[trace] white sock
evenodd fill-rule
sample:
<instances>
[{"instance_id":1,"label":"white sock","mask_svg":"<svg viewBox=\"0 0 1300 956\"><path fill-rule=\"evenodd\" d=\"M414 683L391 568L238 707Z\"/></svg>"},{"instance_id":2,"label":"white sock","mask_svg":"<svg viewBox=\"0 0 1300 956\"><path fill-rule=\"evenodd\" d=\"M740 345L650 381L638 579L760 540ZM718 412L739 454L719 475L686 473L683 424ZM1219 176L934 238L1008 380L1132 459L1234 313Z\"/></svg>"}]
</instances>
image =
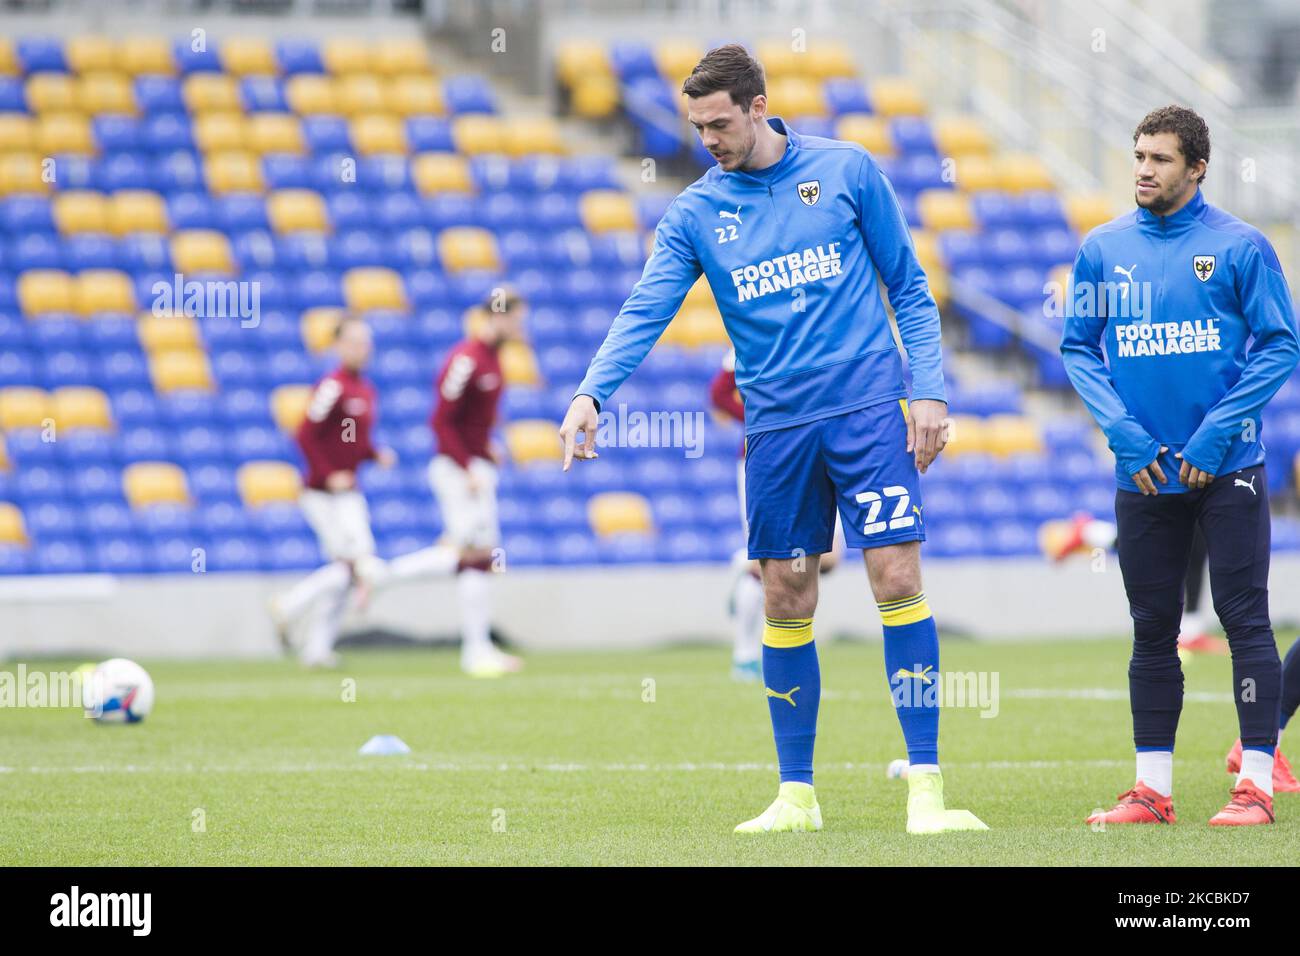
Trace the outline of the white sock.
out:
<instances>
[{"instance_id":1,"label":"white sock","mask_svg":"<svg viewBox=\"0 0 1300 956\"><path fill-rule=\"evenodd\" d=\"M378 584L385 585L428 577L446 577L455 572L459 559L459 551L454 547L436 545L393 558L387 562L385 570L378 580Z\"/></svg>"},{"instance_id":2,"label":"white sock","mask_svg":"<svg viewBox=\"0 0 1300 956\"><path fill-rule=\"evenodd\" d=\"M734 595L736 612L733 651L733 663L740 664L759 660L764 622L764 593L761 583L747 572L737 578Z\"/></svg>"},{"instance_id":3,"label":"white sock","mask_svg":"<svg viewBox=\"0 0 1300 956\"><path fill-rule=\"evenodd\" d=\"M1117 535L1117 527L1114 523L1097 520L1093 520L1084 526L1082 533L1084 544L1091 548L1109 548L1114 545Z\"/></svg>"},{"instance_id":4,"label":"white sock","mask_svg":"<svg viewBox=\"0 0 1300 956\"><path fill-rule=\"evenodd\" d=\"M1236 786L1240 786L1244 780L1249 780L1260 790L1271 796L1273 795L1273 781L1274 755L1253 749L1243 749L1241 768L1237 776Z\"/></svg>"},{"instance_id":5,"label":"white sock","mask_svg":"<svg viewBox=\"0 0 1300 956\"><path fill-rule=\"evenodd\" d=\"M1205 616L1201 611L1185 610L1182 616L1180 627L1180 636L1195 637L1205 633Z\"/></svg>"},{"instance_id":6,"label":"white sock","mask_svg":"<svg viewBox=\"0 0 1300 956\"><path fill-rule=\"evenodd\" d=\"M341 623L347 611L348 600L351 590L350 584L345 582L342 586L324 596L320 602L312 619L301 655L304 662L311 663L320 663L329 657L336 641Z\"/></svg>"},{"instance_id":7,"label":"white sock","mask_svg":"<svg viewBox=\"0 0 1300 956\"><path fill-rule=\"evenodd\" d=\"M1138 751L1136 755L1136 779L1162 796L1168 797L1172 794L1173 751Z\"/></svg>"},{"instance_id":8,"label":"white sock","mask_svg":"<svg viewBox=\"0 0 1300 956\"><path fill-rule=\"evenodd\" d=\"M488 572L475 569L465 569L456 577L460 611L462 636L461 661L464 665L480 659L494 650L490 637L490 620Z\"/></svg>"},{"instance_id":9,"label":"white sock","mask_svg":"<svg viewBox=\"0 0 1300 956\"><path fill-rule=\"evenodd\" d=\"M909 764L909 776L913 774L932 773L936 774L941 773L939 764Z\"/></svg>"},{"instance_id":10,"label":"white sock","mask_svg":"<svg viewBox=\"0 0 1300 956\"><path fill-rule=\"evenodd\" d=\"M346 562L337 561L323 566L312 573L275 599L278 608L288 624L292 624L322 595L347 586L351 580L351 569Z\"/></svg>"}]
</instances>

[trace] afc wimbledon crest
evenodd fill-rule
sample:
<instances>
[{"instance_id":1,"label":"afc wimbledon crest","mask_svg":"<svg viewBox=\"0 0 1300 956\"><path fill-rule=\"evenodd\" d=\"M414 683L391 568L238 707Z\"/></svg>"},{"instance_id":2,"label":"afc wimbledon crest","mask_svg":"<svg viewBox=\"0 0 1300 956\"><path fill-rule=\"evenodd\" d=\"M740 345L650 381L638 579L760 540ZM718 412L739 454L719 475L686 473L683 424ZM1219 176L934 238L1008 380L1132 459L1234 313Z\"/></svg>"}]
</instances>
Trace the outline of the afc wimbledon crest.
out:
<instances>
[{"instance_id":1,"label":"afc wimbledon crest","mask_svg":"<svg viewBox=\"0 0 1300 956\"><path fill-rule=\"evenodd\" d=\"M817 179L813 181L803 182L798 184L797 188L799 196L803 203L809 206L815 205L818 201L820 197L820 183Z\"/></svg>"},{"instance_id":2,"label":"afc wimbledon crest","mask_svg":"<svg viewBox=\"0 0 1300 956\"><path fill-rule=\"evenodd\" d=\"M1194 256L1193 265L1194 271L1198 279L1203 282L1207 281L1212 275L1215 269L1216 259L1215 255L1199 255Z\"/></svg>"}]
</instances>

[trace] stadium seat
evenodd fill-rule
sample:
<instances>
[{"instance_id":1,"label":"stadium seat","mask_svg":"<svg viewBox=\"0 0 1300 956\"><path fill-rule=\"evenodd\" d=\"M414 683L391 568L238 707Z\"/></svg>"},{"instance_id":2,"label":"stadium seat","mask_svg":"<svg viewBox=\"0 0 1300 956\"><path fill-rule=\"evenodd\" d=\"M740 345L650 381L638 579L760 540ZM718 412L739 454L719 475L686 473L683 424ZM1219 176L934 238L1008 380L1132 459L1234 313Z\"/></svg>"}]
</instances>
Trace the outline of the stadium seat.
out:
<instances>
[{"instance_id":1,"label":"stadium seat","mask_svg":"<svg viewBox=\"0 0 1300 956\"><path fill-rule=\"evenodd\" d=\"M278 235L304 231L318 233L330 231L330 225L324 200L318 192L306 189L287 189L274 191L267 197L266 206L267 215L271 225Z\"/></svg>"},{"instance_id":2,"label":"stadium seat","mask_svg":"<svg viewBox=\"0 0 1300 956\"><path fill-rule=\"evenodd\" d=\"M270 42L260 37L228 38L222 42L219 53L224 72L233 76L264 75L275 75L279 72L274 50Z\"/></svg>"},{"instance_id":3,"label":"stadium seat","mask_svg":"<svg viewBox=\"0 0 1300 956\"><path fill-rule=\"evenodd\" d=\"M328 350L333 344L339 323L346 314L346 310L324 307L305 310L300 319L300 324L302 341L308 352L318 354Z\"/></svg>"},{"instance_id":4,"label":"stadium seat","mask_svg":"<svg viewBox=\"0 0 1300 956\"><path fill-rule=\"evenodd\" d=\"M79 111L89 116L111 114L122 116L135 116L138 112L133 85L128 77L112 71L83 72L78 83L77 97Z\"/></svg>"},{"instance_id":5,"label":"stadium seat","mask_svg":"<svg viewBox=\"0 0 1300 956\"><path fill-rule=\"evenodd\" d=\"M872 82L870 88L871 100L876 112L883 116L916 116L926 114L926 105L919 92L909 80L899 77L879 77Z\"/></svg>"},{"instance_id":6,"label":"stadium seat","mask_svg":"<svg viewBox=\"0 0 1300 956\"><path fill-rule=\"evenodd\" d=\"M99 313L130 313L135 311L136 299L130 276L122 271L107 269L94 269L81 272L74 281L73 310L84 318Z\"/></svg>"},{"instance_id":7,"label":"stadium seat","mask_svg":"<svg viewBox=\"0 0 1300 956\"><path fill-rule=\"evenodd\" d=\"M547 117L521 117L513 120L506 128L505 141L505 151L510 155L516 157L539 154L549 154L562 155L568 151L561 129L554 119Z\"/></svg>"},{"instance_id":8,"label":"stadium seat","mask_svg":"<svg viewBox=\"0 0 1300 956\"><path fill-rule=\"evenodd\" d=\"M353 268L343 276L343 288L346 307L355 312L363 312L379 309L406 309L408 304L400 274L389 268Z\"/></svg>"},{"instance_id":9,"label":"stadium seat","mask_svg":"<svg viewBox=\"0 0 1300 956\"><path fill-rule=\"evenodd\" d=\"M948 458L970 455L983 455L988 453L987 429L984 419L970 415L959 414L951 416L949 439L943 453Z\"/></svg>"},{"instance_id":10,"label":"stadium seat","mask_svg":"<svg viewBox=\"0 0 1300 956\"><path fill-rule=\"evenodd\" d=\"M497 271L502 267L495 236L486 230L467 226L444 229L438 236L438 255L445 269L450 272L459 272L473 270L484 270Z\"/></svg>"},{"instance_id":11,"label":"stadium seat","mask_svg":"<svg viewBox=\"0 0 1300 956\"><path fill-rule=\"evenodd\" d=\"M18 194L44 194L50 191L50 181L45 175L47 168L45 161L35 153L22 152L8 154L0 153L0 197Z\"/></svg>"},{"instance_id":12,"label":"stadium seat","mask_svg":"<svg viewBox=\"0 0 1300 956\"><path fill-rule=\"evenodd\" d=\"M974 228L975 222L969 197L951 190L943 189L930 189L921 193L917 202L918 211L923 228L935 232Z\"/></svg>"},{"instance_id":13,"label":"stadium seat","mask_svg":"<svg viewBox=\"0 0 1300 956\"><path fill-rule=\"evenodd\" d=\"M271 404L272 414L277 425L286 435L294 435L305 416L312 394L312 386L297 384L287 384L275 388L271 395Z\"/></svg>"},{"instance_id":14,"label":"stadium seat","mask_svg":"<svg viewBox=\"0 0 1300 956\"><path fill-rule=\"evenodd\" d=\"M103 194L97 192L81 190L70 190L58 193L51 202L52 213L59 232L64 235L74 235L80 233L102 233L108 231L107 200Z\"/></svg>"},{"instance_id":15,"label":"stadium seat","mask_svg":"<svg viewBox=\"0 0 1300 956\"><path fill-rule=\"evenodd\" d=\"M828 109L821 82L798 76L790 76L777 79L768 83L770 101L777 115L804 117L822 117L827 115Z\"/></svg>"},{"instance_id":16,"label":"stadium seat","mask_svg":"<svg viewBox=\"0 0 1300 956\"><path fill-rule=\"evenodd\" d=\"M191 501L185 474L181 468L170 462L143 461L130 464L123 471L122 478L124 496L132 508L140 509L158 505L189 505Z\"/></svg>"},{"instance_id":17,"label":"stadium seat","mask_svg":"<svg viewBox=\"0 0 1300 956\"><path fill-rule=\"evenodd\" d=\"M418 36L390 36L376 39L372 54L372 67L376 73L387 76L418 75L429 74L435 71L427 45Z\"/></svg>"},{"instance_id":18,"label":"stadium seat","mask_svg":"<svg viewBox=\"0 0 1300 956\"><path fill-rule=\"evenodd\" d=\"M212 230L195 229L173 232L170 247L172 261L176 270L184 274L216 273L233 274L236 270L234 259L227 236Z\"/></svg>"},{"instance_id":19,"label":"stadium seat","mask_svg":"<svg viewBox=\"0 0 1300 956\"><path fill-rule=\"evenodd\" d=\"M973 117L961 115L937 118L933 126L935 142L940 153L947 157L963 157L971 155L990 155L993 151L993 141L984 125Z\"/></svg>"},{"instance_id":20,"label":"stadium seat","mask_svg":"<svg viewBox=\"0 0 1300 956\"><path fill-rule=\"evenodd\" d=\"M1050 190L1054 188L1052 178L1043 161L1034 154L1010 154L999 157L998 162L999 185L1005 191L1017 193L1029 191Z\"/></svg>"},{"instance_id":21,"label":"stadium seat","mask_svg":"<svg viewBox=\"0 0 1300 956\"><path fill-rule=\"evenodd\" d=\"M53 390L50 404L51 414L59 430L93 429L111 430L113 426L112 412L107 395L100 388L69 386Z\"/></svg>"},{"instance_id":22,"label":"stadium seat","mask_svg":"<svg viewBox=\"0 0 1300 956\"><path fill-rule=\"evenodd\" d=\"M43 428L52 411L49 394L42 389L28 386L9 386L0 389L0 429L7 431L24 428Z\"/></svg>"},{"instance_id":23,"label":"stadium seat","mask_svg":"<svg viewBox=\"0 0 1300 956\"><path fill-rule=\"evenodd\" d=\"M469 156L501 153L505 152L508 136L507 124L495 116L474 114L456 117L452 122L451 131L456 150L460 153Z\"/></svg>"},{"instance_id":24,"label":"stadium seat","mask_svg":"<svg viewBox=\"0 0 1300 956\"><path fill-rule=\"evenodd\" d=\"M172 351L203 351L203 345L196 320L192 317L181 314L151 314L147 313L140 316L136 325L140 346L149 353Z\"/></svg>"},{"instance_id":25,"label":"stadium seat","mask_svg":"<svg viewBox=\"0 0 1300 956\"><path fill-rule=\"evenodd\" d=\"M35 72L29 74L25 89L27 103L32 112L39 114L59 113L64 114L72 114L78 110L78 88L76 78L70 74L59 72Z\"/></svg>"},{"instance_id":26,"label":"stadium seat","mask_svg":"<svg viewBox=\"0 0 1300 956\"><path fill-rule=\"evenodd\" d=\"M250 114L247 125L248 143L251 149L258 154L301 155L306 151L305 141L300 120L293 115L271 112Z\"/></svg>"},{"instance_id":27,"label":"stadium seat","mask_svg":"<svg viewBox=\"0 0 1300 956\"><path fill-rule=\"evenodd\" d=\"M571 105L575 115L587 120L604 120L615 114L619 106L621 95L617 82L611 77L599 75L585 77L572 88Z\"/></svg>"},{"instance_id":28,"label":"stadium seat","mask_svg":"<svg viewBox=\"0 0 1300 956\"><path fill-rule=\"evenodd\" d=\"M212 371L207 355L197 350L176 350L152 352L149 357L149 369L155 389L161 394L178 391L191 391L212 392L214 388Z\"/></svg>"},{"instance_id":29,"label":"stadium seat","mask_svg":"<svg viewBox=\"0 0 1300 956\"><path fill-rule=\"evenodd\" d=\"M10 502L0 502L0 544L26 546L30 544L22 511L14 504Z\"/></svg>"},{"instance_id":30,"label":"stadium seat","mask_svg":"<svg viewBox=\"0 0 1300 956\"><path fill-rule=\"evenodd\" d=\"M445 116L447 109L441 86L433 77L417 75L401 75L393 77L388 83L384 95L384 106L400 116Z\"/></svg>"},{"instance_id":31,"label":"stadium seat","mask_svg":"<svg viewBox=\"0 0 1300 956\"><path fill-rule=\"evenodd\" d=\"M25 113L0 113L0 151L7 153L28 153L36 149L36 127L32 118Z\"/></svg>"},{"instance_id":32,"label":"stadium seat","mask_svg":"<svg viewBox=\"0 0 1300 956\"><path fill-rule=\"evenodd\" d=\"M541 462L561 461L562 453L555 424L547 420L522 420L510 423L505 427L506 442L512 461L517 465L529 465Z\"/></svg>"},{"instance_id":33,"label":"stadium seat","mask_svg":"<svg viewBox=\"0 0 1300 956\"><path fill-rule=\"evenodd\" d=\"M838 118L836 125L836 138L858 143L875 156L886 157L894 155L895 150L887 122L883 117L861 114L847 114Z\"/></svg>"},{"instance_id":34,"label":"stadium seat","mask_svg":"<svg viewBox=\"0 0 1300 956\"><path fill-rule=\"evenodd\" d=\"M1068 196L1065 200L1065 210L1069 224L1078 235L1084 236L1094 228L1111 220L1116 215L1116 211L1109 198L1099 195L1076 194Z\"/></svg>"},{"instance_id":35,"label":"stadium seat","mask_svg":"<svg viewBox=\"0 0 1300 956\"><path fill-rule=\"evenodd\" d=\"M431 152L417 155L412 162L412 176L417 189L421 194L426 195L445 192L472 193L475 189L468 161L466 157L450 153Z\"/></svg>"},{"instance_id":36,"label":"stadium seat","mask_svg":"<svg viewBox=\"0 0 1300 956\"><path fill-rule=\"evenodd\" d=\"M338 112L338 101L335 81L329 76L305 73L290 77L285 84L286 99L291 109L300 116L330 115Z\"/></svg>"},{"instance_id":37,"label":"stadium seat","mask_svg":"<svg viewBox=\"0 0 1300 956\"><path fill-rule=\"evenodd\" d=\"M69 38L64 45L64 56L68 67L73 73L81 74L105 71L111 72L117 68L117 53L114 41L106 37L97 35L84 35Z\"/></svg>"},{"instance_id":38,"label":"stadium seat","mask_svg":"<svg viewBox=\"0 0 1300 956\"><path fill-rule=\"evenodd\" d=\"M106 214L108 231L117 236L146 232L159 234L166 233L169 228L165 204L160 194L142 190L124 190L112 194L108 200Z\"/></svg>"},{"instance_id":39,"label":"stadium seat","mask_svg":"<svg viewBox=\"0 0 1300 956\"><path fill-rule=\"evenodd\" d=\"M196 116L192 125L194 143L202 153L239 151L251 140L247 120L241 112L231 112L212 112Z\"/></svg>"},{"instance_id":40,"label":"stadium seat","mask_svg":"<svg viewBox=\"0 0 1300 956\"><path fill-rule=\"evenodd\" d=\"M536 355L528 344L520 341L512 341L504 344L499 352L504 381L509 387L530 387L539 385L541 381Z\"/></svg>"},{"instance_id":41,"label":"stadium seat","mask_svg":"<svg viewBox=\"0 0 1300 956\"><path fill-rule=\"evenodd\" d=\"M238 113L242 111L238 85L234 77L220 73L198 72L189 75L181 83L182 96L187 109L193 116L208 113Z\"/></svg>"},{"instance_id":42,"label":"stadium seat","mask_svg":"<svg viewBox=\"0 0 1300 956\"><path fill-rule=\"evenodd\" d=\"M298 469L286 462L278 461L250 461L240 466L237 472L237 484L241 500L247 507L258 507L286 502L296 502L301 491L301 481Z\"/></svg>"},{"instance_id":43,"label":"stadium seat","mask_svg":"<svg viewBox=\"0 0 1300 956\"><path fill-rule=\"evenodd\" d=\"M613 190L593 190L582 194L580 201L580 213L584 227L592 233L620 232L631 231L637 228L636 208L630 196L624 192Z\"/></svg>"},{"instance_id":44,"label":"stadium seat","mask_svg":"<svg viewBox=\"0 0 1300 956\"><path fill-rule=\"evenodd\" d=\"M36 269L26 271L19 276L17 286L17 297L22 312L28 317L48 313L70 313L74 306L74 280L67 272L51 269Z\"/></svg>"},{"instance_id":45,"label":"stadium seat","mask_svg":"<svg viewBox=\"0 0 1300 956\"><path fill-rule=\"evenodd\" d=\"M970 154L952 160L952 168L955 175L954 182L957 188L968 194L992 190L1005 190L1001 162L1000 158L975 154Z\"/></svg>"},{"instance_id":46,"label":"stadium seat","mask_svg":"<svg viewBox=\"0 0 1300 956\"><path fill-rule=\"evenodd\" d=\"M647 499L641 495L629 492L605 492L592 496L588 503L588 519L593 532L600 538L630 533L651 534L654 530L651 507Z\"/></svg>"},{"instance_id":47,"label":"stadium seat","mask_svg":"<svg viewBox=\"0 0 1300 956\"><path fill-rule=\"evenodd\" d=\"M264 188L261 165L257 156L252 153L243 151L228 151L209 154L203 161L203 174L210 190L214 195L239 192L261 192Z\"/></svg>"},{"instance_id":48,"label":"stadium seat","mask_svg":"<svg viewBox=\"0 0 1300 956\"><path fill-rule=\"evenodd\" d=\"M401 119L390 115L365 115L352 120L350 126L351 140L360 156L368 156L386 154L396 154L405 155L408 151L405 125Z\"/></svg>"},{"instance_id":49,"label":"stadium seat","mask_svg":"<svg viewBox=\"0 0 1300 956\"><path fill-rule=\"evenodd\" d=\"M119 40L117 48L117 67L125 73L134 76L143 75L172 76L176 71L175 61L170 45L165 38L145 36L128 36Z\"/></svg>"},{"instance_id":50,"label":"stadium seat","mask_svg":"<svg viewBox=\"0 0 1300 956\"><path fill-rule=\"evenodd\" d=\"M89 120L80 114L51 112L38 117L35 127L36 150L46 156L65 155L71 154L89 156L96 152Z\"/></svg>"}]
</instances>

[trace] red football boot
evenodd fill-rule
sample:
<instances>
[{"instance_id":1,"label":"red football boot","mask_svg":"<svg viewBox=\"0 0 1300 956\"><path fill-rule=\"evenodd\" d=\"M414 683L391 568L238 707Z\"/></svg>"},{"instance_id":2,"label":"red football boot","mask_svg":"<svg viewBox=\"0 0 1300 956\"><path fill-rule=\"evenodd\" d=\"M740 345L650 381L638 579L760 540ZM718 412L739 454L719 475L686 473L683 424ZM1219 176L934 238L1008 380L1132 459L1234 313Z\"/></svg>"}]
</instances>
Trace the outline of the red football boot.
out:
<instances>
[{"instance_id":1,"label":"red football boot","mask_svg":"<svg viewBox=\"0 0 1300 956\"><path fill-rule=\"evenodd\" d=\"M1123 824L1171 824L1177 822L1171 797L1162 796L1139 781L1131 790L1119 795L1117 805L1110 810L1096 813L1086 819L1084 823Z\"/></svg>"},{"instance_id":2,"label":"red football boot","mask_svg":"<svg viewBox=\"0 0 1300 956\"><path fill-rule=\"evenodd\" d=\"M1202 654L1224 656L1230 653L1227 640L1205 633L1198 634L1180 634L1178 641L1178 648L1195 654Z\"/></svg>"},{"instance_id":3,"label":"red football boot","mask_svg":"<svg viewBox=\"0 0 1300 956\"><path fill-rule=\"evenodd\" d=\"M1275 822L1272 797L1262 792L1250 780L1245 780L1231 790L1232 799L1222 810L1209 820L1210 826L1237 826L1271 824Z\"/></svg>"},{"instance_id":4,"label":"red football boot","mask_svg":"<svg viewBox=\"0 0 1300 956\"><path fill-rule=\"evenodd\" d=\"M1300 781L1295 776L1289 763L1281 751L1277 749L1274 756L1273 785L1275 794L1285 792L1300 792ZM1227 772L1236 775L1241 769L1242 745L1239 737L1234 743L1227 755L1225 761Z\"/></svg>"}]
</instances>

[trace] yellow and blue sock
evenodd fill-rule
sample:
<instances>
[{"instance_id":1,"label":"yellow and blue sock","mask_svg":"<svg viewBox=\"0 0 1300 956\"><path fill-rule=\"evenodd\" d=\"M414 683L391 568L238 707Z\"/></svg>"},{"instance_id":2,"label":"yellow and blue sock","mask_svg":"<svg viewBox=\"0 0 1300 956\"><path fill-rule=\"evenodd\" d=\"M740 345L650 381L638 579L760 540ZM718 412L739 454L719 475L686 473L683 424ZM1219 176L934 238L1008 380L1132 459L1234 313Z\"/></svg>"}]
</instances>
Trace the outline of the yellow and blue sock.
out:
<instances>
[{"instance_id":1,"label":"yellow and blue sock","mask_svg":"<svg viewBox=\"0 0 1300 956\"><path fill-rule=\"evenodd\" d=\"M936 626L923 591L922 592L903 599L878 603L883 625L886 670L892 697L903 733L911 765L938 765L939 696L940 686L938 637Z\"/></svg>"},{"instance_id":2,"label":"yellow and blue sock","mask_svg":"<svg viewBox=\"0 0 1300 956\"><path fill-rule=\"evenodd\" d=\"M812 632L812 619L775 619L767 617L764 625L762 662L764 680L775 741L781 782L799 782L811 785L813 781L813 757L820 692L819 664Z\"/></svg>"}]
</instances>

